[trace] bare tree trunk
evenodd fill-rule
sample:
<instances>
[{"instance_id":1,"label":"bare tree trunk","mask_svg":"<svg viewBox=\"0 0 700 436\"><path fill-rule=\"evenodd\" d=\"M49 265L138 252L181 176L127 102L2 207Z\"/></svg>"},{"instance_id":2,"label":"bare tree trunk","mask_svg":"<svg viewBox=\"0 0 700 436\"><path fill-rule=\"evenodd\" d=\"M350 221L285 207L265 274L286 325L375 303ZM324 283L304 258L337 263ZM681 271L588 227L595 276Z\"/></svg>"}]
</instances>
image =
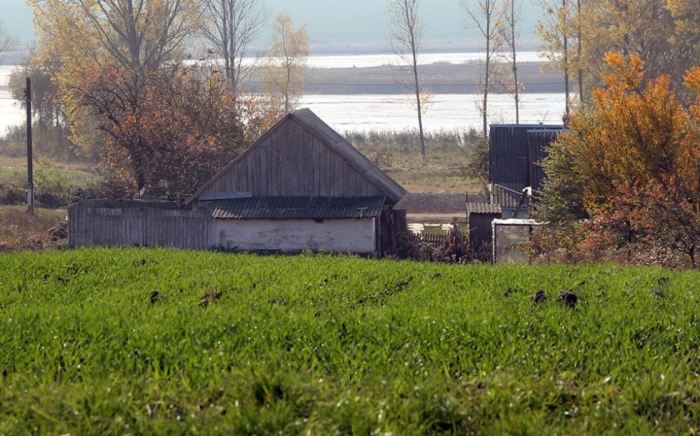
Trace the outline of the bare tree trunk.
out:
<instances>
[{"instance_id":1,"label":"bare tree trunk","mask_svg":"<svg viewBox=\"0 0 700 436\"><path fill-rule=\"evenodd\" d=\"M491 68L491 38L489 34L486 38L486 57L485 66L484 89L482 113L483 121L483 133L484 137L488 137L488 94L490 90ZM486 27L490 33L491 25L491 12L489 11L486 15Z\"/></svg>"},{"instance_id":2,"label":"bare tree trunk","mask_svg":"<svg viewBox=\"0 0 700 436\"><path fill-rule=\"evenodd\" d=\"M422 117L425 106L420 85L418 66L418 54L422 38L422 27L418 16L419 0L391 0L389 4L389 34L392 51L411 67L412 76L412 85L403 84L415 95L421 147L421 157L426 157L425 138Z\"/></svg>"},{"instance_id":3,"label":"bare tree trunk","mask_svg":"<svg viewBox=\"0 0 700 436\"><path fill-rule=\"evenodd\" d=\"M246 80L252 73L255 65L243 64L242 59L246 54L247 50L267 21L269 14L261 0L204 0L206 19L207 25L202 30L205 37L213 46L223 59L225 75L229 85L229 89L235 97L239 89L244 85Z\"/></svg>"},{"instance_id":4,"label":"bare tree trunk","mask_svg":"<svg viewBox=\"0 0 700 436\"><path fill-rule=\"evenodd\" d=\"M577 40L578 46L577 51L578 57L577 61L578 69L578 82L580 102L583 104L584 100L583 79L583 71L581 66L582 52L582 33L581 0L577 0Z\"/></svg>"},{"instance_id":5,"label":"bare tree trunk","mask_svg":"<svg viewBox=\"0 0 700 436\"><path fill-rule=\"evenodd\" d=\"M245 53L240 53L237 46L238 40L241 36L236 36L232 34L236 29L239 18L237 13L236 4L229 3L228 20L228 32L227 41L222 45L225 45L228 59L226 60L227 64L227 69L226 76L231 90L235 99L237 91L239 78L235 68L235 63L240 60L238 58L245 55Z\"/></svg>"},{"instance_id":6,"label":"bare tree trunk","mask_svg":"<svg viewBox=\"0 0 700 436\"><path fill-rule=\"evenodd\" d=\"M480 0L473 2L466 0L460 0L460 3L468 15L469 19L480 32L485 41L485 56L482 89L481 104L482 126L484 138L488 136L488 106L489 94L494 82L494 75L496 72L496 60L495 56L497 52L501 51L506 39L502 20L505 16L504 11L507 9L498 7L498 0ZM475 2L476 7L472 6Z\"/></svg>"},{"instance_id":7,"label":"bare tree trunk","mask_svg":"<svg viewBox=\"0 0 700 436\"><path fill-rule=\"evenodd\" d=\"M424 133L422 120L421 93L418 71L417 45L414 31L411 31L411 43L412 53L413 69L415 89L417 111L421 149L421 156L426 157L426 151ZM409 19L408 10L407 11L407 19Z\"/></svg>"},{"instance_id":8,"label":"bare tree trunk","mask_svg":"<svg viewBox=\"0 0 700 436\"><path fill-rule=\"evenodd\" d=\"M519 124L519 107L520 103L519 94L519 87L517 63L516 44L516 11L515 0L510 0L510 27L511 33L510 44L512 51L512 66L514 85L515 115L516 113L516 124Z\"/></svg>"},{"instance_id":9,"label":"bare tree trunk","mask_svg":"<svg viewBox=\"0 0 700 436\"><path fill-rule=\"evenodd\" d=\"M421 99L418 76L417 65L414 65L414 75L416 86L416 98L417 110L419 129L421 148L421 153L422 157L426 157L426 150L424 132L422 120L422 112ZM414 58L415 60L415 53Z\"/></svg>"},{"instance_id":10,"label":"bare tree trunk","mask_svg":"<svg viewBox=\"0 0 700 436\"><path fill-rule=\"evenodd\" d=\"M562 29L563 37L564 74L565 84L565 114L568 121L570 113L569 100L570 93L569 78L569 68L568 45L568 17L567 20L564 24L564 28ZM565 18L568 14L567 7L567 0L562 0L562 5L564 9Z\"/></svg>"},{"instance_id":11,"label":"bare tree trunk","mask_svg":"<svg viewBox=\"0 0 700 436\"><path fill-rule=\"evenodd\" d=\"M487 46L487 54L485 62L485 69L484 82L481 113L482 111L483 132L483 136L486 137L488 136L488 96L490 88L490 56L488 55L489 51L490 40L487 38L486 48Z\"/></svg>"},{"instance_id":12,"label":"bare tree trunk","mask_svg":"<svg viewBox=\"0 0 700 436\"><path fill-rule=\"evenodd\" d=\"M288 61L287 63L286 70L286 81L284 93L284 111L285 115L291 113L290 94L290 89L292 82L292 69Z\"/></svg>"}]
</instances>

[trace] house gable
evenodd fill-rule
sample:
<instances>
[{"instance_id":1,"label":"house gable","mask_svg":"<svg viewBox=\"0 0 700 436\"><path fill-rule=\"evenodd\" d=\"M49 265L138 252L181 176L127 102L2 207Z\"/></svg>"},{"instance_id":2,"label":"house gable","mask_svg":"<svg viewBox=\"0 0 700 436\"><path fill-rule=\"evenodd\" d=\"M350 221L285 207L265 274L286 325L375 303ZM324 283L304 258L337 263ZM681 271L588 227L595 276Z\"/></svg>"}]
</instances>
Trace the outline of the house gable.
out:
<instances>
[{"instance_id":1,"label":"house gable","mask_svg":"<svg viewBox=\"0 0 700 436\"><path fill-rule=\"evenodd\" d=\"M386 196L390 202L395 203L405 194L405 190L380 170L309 110L301 110L285 117L188 200L188 204L203 194L230 192L250 192L253 196L326 197L363 197Z\"/></svg>"}]
</instances>

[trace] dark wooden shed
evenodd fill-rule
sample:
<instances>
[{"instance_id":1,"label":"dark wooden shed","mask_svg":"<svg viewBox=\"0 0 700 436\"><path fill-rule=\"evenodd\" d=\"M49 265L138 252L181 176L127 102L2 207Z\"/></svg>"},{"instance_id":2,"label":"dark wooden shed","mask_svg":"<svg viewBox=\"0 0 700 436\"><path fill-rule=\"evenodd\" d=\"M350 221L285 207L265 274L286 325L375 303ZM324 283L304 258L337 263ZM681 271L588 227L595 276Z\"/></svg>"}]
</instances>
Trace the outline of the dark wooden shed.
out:
<instances>
[{"instance_id":1,"label":"dark wooden shed","mask_svg":"<svg viewBox=\"0 0 700 436\"><path fill-rule=\"evenodd\" d=\"M469 243L473 253L485 261L491 259L491 245L493 237L492 232L492 220L502 218L501 206L495 204L472 202L466 202L466 208L467 224L469 231Z\"/></svg>"}]
</instances>

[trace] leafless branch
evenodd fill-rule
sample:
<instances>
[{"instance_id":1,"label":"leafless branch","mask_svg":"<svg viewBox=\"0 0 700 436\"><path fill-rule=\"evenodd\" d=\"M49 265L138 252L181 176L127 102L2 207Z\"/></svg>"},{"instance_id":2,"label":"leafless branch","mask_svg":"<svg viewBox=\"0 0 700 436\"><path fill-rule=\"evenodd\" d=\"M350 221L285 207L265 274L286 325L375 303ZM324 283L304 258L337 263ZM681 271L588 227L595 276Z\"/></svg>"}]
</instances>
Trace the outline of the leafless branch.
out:
<instances>
[{"instance_id":1,"label":"leafless branch","mask_svg":"<svg viewBox=\"0 0 700 436\"><path fill-rule=\"evenodd\" d=\"M244 64L243 59L249 49L251 44L268 21L270 13L261 0L205 0L205 20L208 24L203 27L203 33L206 39L212 43L217 53L221 56L224 63L226 77L233 91L237 92L247 81L255 68L255 64Z\"/></svg>"},{"instance_id":2,"label":"leafless branch","mask_svg":"<svg viewBox=\"0 0 700 436\"><path fill-rule=\"evenodd\" d=\"M388 9L388 33L390 48L411 69L412 75L411 82L404 81L402 85L411 90L415 97L421 144L421 155L425 158L426 150L422 119L423 111L422 105L426 103L425 99L421 96L421 89L418 65L420 51L422 46L423 27L419 15L419 0L391 0Z\"/></svg>"},{"instance_id":3,"label":"leafless branch","mask_svg":"<svg viewBox=\"0 0 700 436\"><path fill-rule=\"evenodd\" d=\"M13 50L17 45L17 41L12 37L10 35L0 21L0 55L9 51Z\"/></svg>"},{"instance_id":4,"label":"leafless branch","mask_svg":"<svg viewBox=\"0 0 700 436\"><path fill-rule=\"evenodd\" d=\"M499 68L498 56L505 46L504 30L505 22L504 9L499 7L499 0L460 0L460 4L467 14L467 26L478 29L484 42L484 55L483 70L480 81L481 93L481 99L479 106L482 115L483 135L488 136L488 97L497 81L495 77Z\"/></svg>"}]
</instances>

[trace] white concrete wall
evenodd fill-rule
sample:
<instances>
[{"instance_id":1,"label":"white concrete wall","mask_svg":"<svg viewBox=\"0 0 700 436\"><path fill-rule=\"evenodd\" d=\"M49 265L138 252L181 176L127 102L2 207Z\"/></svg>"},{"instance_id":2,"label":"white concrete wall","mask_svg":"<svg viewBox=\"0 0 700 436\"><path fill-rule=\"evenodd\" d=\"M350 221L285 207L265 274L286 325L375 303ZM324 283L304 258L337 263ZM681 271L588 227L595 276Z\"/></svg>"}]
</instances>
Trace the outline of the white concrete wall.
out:
<instances>
[{"instance_id":1,"label":"white concrete wall","mask_svg":"<svg viewBox=\"0 0 700 436\"><path fill-rule=\"evenodd\" d=\"M216 231L218 235L218 243L225 249L240 251L276 250L285 251L299 251L306 248L331 252L373 253L375 249L375 218L326 220L322 222L316 222L312 220L216 220Z\"/></svg>"}]
</instances>

